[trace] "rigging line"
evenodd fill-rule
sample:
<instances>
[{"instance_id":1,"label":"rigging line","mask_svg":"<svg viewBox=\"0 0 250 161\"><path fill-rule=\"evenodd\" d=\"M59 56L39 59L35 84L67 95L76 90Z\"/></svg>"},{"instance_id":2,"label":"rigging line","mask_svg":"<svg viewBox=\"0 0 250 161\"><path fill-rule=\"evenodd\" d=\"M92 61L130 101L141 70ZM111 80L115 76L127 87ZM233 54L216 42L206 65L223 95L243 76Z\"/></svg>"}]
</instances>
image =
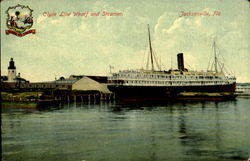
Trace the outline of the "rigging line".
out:
<instances>
[{"instance_id":1,"label":"rigging line","mask_svg":"<svg viewBox=\"0 0 250 161\"><path fill-rule=\"evenodd\" d=\"M159 63L158 64L156 53L154 49L153 52L153 58L154 58L158 69L161 70Z\"/></svg>"},{"instance_id":2,"label":"rigging line","mask_svg":"<svg viewBox=\"0 0 250 161\"><path fill-rule=\"evenodd\" d=\"M213 71L214 63L215 62L212 62L211 67L209 71Z\"/></svg>"},{"instance_id":3,"label":"rigging line","mask_svg":"<svg viewBox=\"0 0 250 161\"><path fill-rule=\"evenodd\" d=\"M212 65L211 58L212 60L212 48L210 49L211 51L210 52L210 56L207 68L207 71L210 70L210 65Z\"/></svg>"},{"instance_id":4,"label":"rigging line","mask_svg":"<svg viewBox=\"0 0 250 161\"><path fill-rule=\"evenodd\" d=\"M143 58L141 66L143 69L143 65L145 60L146 50L144 50Z\"/></svg>"},{"instance_id":5,"label":"rigging line","mask_svg":"<svg viewBox=\"0 0 250 161\"><path fill-rule=\"evenodd\" d=\"M226 63L222 63L224 64L224 69L228 71L225 71L228 73L226 74L230 74L234 75L234 73L230 67L229 69L229 66L227 65L226 61L227 62L223 55L220 54L219 56L222 57L220 59L224 62ZM220 63L221 63L221 62L220 61Z\"/></svg>"},{"instance_id":6,"label":"rigging line","mask_svg":"<svg viewBox=\"0 0 250 161\"><path fill-rule=\"evenodd\" d=\"M189 70L190 69L195 69L191 67L193 66L191 66L185 61L184 60L184 65L185 63ZM185 64L184 67L185 69Z\"/></svg>"},{"instance_id":7,"label":"rigging line","mask_svg":"<svg viewBox=\"0 0 250 161\"><path fill-rule=\"evenodd\" d=\"M211 52L210 58L208 63L207 70L211 69L210 68L210 64L212 66L213 63L211 62L212 58L213 53L212 55L213 52L212 50L213 50L211 47L210 51L211 49L210 53Z\"/></svg>"},{"instance_id":8,"label":"rigging line","mask_svg":"<svg viewBox=\"0 0 250 161\"><path fill-rule=\"evenodd\" d=\"M171 71L173 69L172 66L172 54L171 57Z\"/></svg>"},{"instance_id":9,"label":"rigging line","mask_svg":"<svg viewBox=\"0 0 250 161\"><path fill-rule=\"evenodd\" d=\"M224 65L225 63L225 69L229 70L228 71L228 74L233 74L234 76L233 72L234 73L231 69L232 68L229 68L226 62L227 62L223 55L220 55L223 61L224 63L225 61Z\"/></svg>"},{"instance_id":10,"label":"rigging line","mask_svg":"<svg viewBox=\"0 0 250 161\"><path fill-rule=\"evenodd\" d=\"M214 52L214 59L215 63L214 64L216 74L218 71L217 66L217 62L218 64L217 59L216 49L215 40L213 44Z\"/></svg>"},{"instance_id":11,"label":"rigging line","mask_svg":"<svg viewBox=\"0 0 250 161\"><path fill-rule=\"evenodd\" d=\"M223 65L219 60L217 61L220 69L220 72L224 72L222 70L222 65Z\"/></svg>"},{"instance_id":12,"label":"rigging line","mask_svg":"<svg viewBox=\"0 0 250 161\"><path fill-rule=\"evenodd\" d=\"M149 50L147 50L148 52L147 61L146 68L148 71L149 67L149 63L150 55L149 57L150 53L149 55Z\"/></svg>"}]
</instances>

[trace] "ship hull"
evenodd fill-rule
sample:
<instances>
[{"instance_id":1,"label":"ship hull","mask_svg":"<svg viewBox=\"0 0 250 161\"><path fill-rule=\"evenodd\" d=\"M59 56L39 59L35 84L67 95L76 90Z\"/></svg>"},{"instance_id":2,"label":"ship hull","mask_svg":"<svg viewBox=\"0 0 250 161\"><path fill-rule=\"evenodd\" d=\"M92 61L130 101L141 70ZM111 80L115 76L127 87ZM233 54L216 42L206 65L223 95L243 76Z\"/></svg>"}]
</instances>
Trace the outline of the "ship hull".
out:
<instances>
[{"instance_id":1,"label":"ship hull","mask_svg":"<svg viewBox=\"0 0 250 161\"><path fill-rule=\"evenodd\" d=\"M114 93L115 93L117 99L124 101L133 101L154 100L216 100L233 99L237 96L234 94L235 90L235 83L231 84L223 85L218 85L196 86L179 86L163 87L157 86L159 87L153 86L125 86L108 85L108 89ZM182 95L182 93L193 93L189 95L187 94Z\"/></svg>"}]
</instances>

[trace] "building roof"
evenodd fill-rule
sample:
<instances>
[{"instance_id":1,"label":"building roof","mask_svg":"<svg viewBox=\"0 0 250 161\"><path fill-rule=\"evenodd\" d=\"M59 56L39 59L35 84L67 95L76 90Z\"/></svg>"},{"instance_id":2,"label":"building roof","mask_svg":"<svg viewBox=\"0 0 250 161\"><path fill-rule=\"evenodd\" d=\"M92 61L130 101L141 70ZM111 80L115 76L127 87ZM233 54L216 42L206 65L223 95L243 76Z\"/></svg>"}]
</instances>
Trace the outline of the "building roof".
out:
<instances>
[{"instance_id":1,"label":"building roof","mask_svg":"<svg viewBox=\"0 0 250 161\"><path fill-rule=\"evenodd\" d=\"M77 79L78 80L86 76L82 75L69 75L71 76L67 79L73 80L71 79Z\"/></svg>"},{"instance_id":2,"label":"building roof","mask_svg":"<svg viewBox=\"0 0 250 161\"><path fill-rule=\"evenodd\" d=\"M85 76L96 81L100 83L107 83L108 81L106 80L108 80L107 76Z\"/></svg>"},{"instance_id":3,"label":"building roof","mask_svg":"<svg viewBox=\"0 0 250 161\"><path fill-rule=\"evenodd\" d=\"M6 76L1 76L1 80L6 81L8 80L8 77Z\"/></svg>"},{"instance_id":4,"label":"building roof","mask_svg":"<svg viewBox=\"0 0 250 161\"><path fill-rule=\"evenodd\" d=\"M19 81L21 81L30 82L25 79L20 77L17 77L13 80Z\"/></svg>"}]
</instances>

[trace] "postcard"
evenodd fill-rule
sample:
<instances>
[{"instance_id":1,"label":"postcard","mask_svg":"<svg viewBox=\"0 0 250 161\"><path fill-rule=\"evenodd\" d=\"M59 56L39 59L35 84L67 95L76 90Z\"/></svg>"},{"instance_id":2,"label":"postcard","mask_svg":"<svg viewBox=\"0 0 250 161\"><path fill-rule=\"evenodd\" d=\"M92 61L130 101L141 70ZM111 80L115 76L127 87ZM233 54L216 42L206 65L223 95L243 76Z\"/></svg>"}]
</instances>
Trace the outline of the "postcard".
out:
<instances>
[{"instance_id":1,"label":"postcard","mask_svg":"<svg viewBox=\"0 0 250 161\"><path fill-rule=\"evenodd\" d=\"M41 1L31 0L1 0L1 77L2 155L3 161L34 160L104 161L119 160L160 160L199 160L204 161L225 160L249 160L250 155L248 118L250 95L250 43L250 9L248 0L154 0L71 0L45 0Z\"/></svg>"}]
</instances>

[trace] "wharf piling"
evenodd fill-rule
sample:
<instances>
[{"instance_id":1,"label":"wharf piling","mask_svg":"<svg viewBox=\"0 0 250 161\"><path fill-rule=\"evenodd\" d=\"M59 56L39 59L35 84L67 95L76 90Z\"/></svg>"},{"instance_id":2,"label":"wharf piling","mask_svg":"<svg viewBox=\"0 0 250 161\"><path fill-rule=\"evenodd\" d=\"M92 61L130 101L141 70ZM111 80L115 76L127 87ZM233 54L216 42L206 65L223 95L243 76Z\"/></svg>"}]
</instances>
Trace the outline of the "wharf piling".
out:
<instances>
[{"instance_id":1,"label":"wharf piling","mask_svg":"<svg viewBox=\"0 0 250 161\"><path fill-rule=\"evenodd\" d=\"M58 92L54 92L54 98L60 97L60 101L63 102L94 102L94 103L102 101L114 101L115 99L115 97L113 93L102 93L98 91L56 91Z\"/></svg>"},{"instance_id":2,"label":"wharf piling","mask_svg":"<svg viewBox=\"0 0 250 161\"><path fill-rule=\"evenodd\" d=\"M103 101L107 101L107 102L116 100L115 99L115 95L112 93L102 93L98 91L81 91L61 90L56 90L52 91L46 91L40 92L42 91L37 92L31 91L33 92L28 91L10 92L12 91L6 92L1 92L2 100L2 101L11 102L75 102L91 102L95 103Z\"/></svg>"}]
</instances>

